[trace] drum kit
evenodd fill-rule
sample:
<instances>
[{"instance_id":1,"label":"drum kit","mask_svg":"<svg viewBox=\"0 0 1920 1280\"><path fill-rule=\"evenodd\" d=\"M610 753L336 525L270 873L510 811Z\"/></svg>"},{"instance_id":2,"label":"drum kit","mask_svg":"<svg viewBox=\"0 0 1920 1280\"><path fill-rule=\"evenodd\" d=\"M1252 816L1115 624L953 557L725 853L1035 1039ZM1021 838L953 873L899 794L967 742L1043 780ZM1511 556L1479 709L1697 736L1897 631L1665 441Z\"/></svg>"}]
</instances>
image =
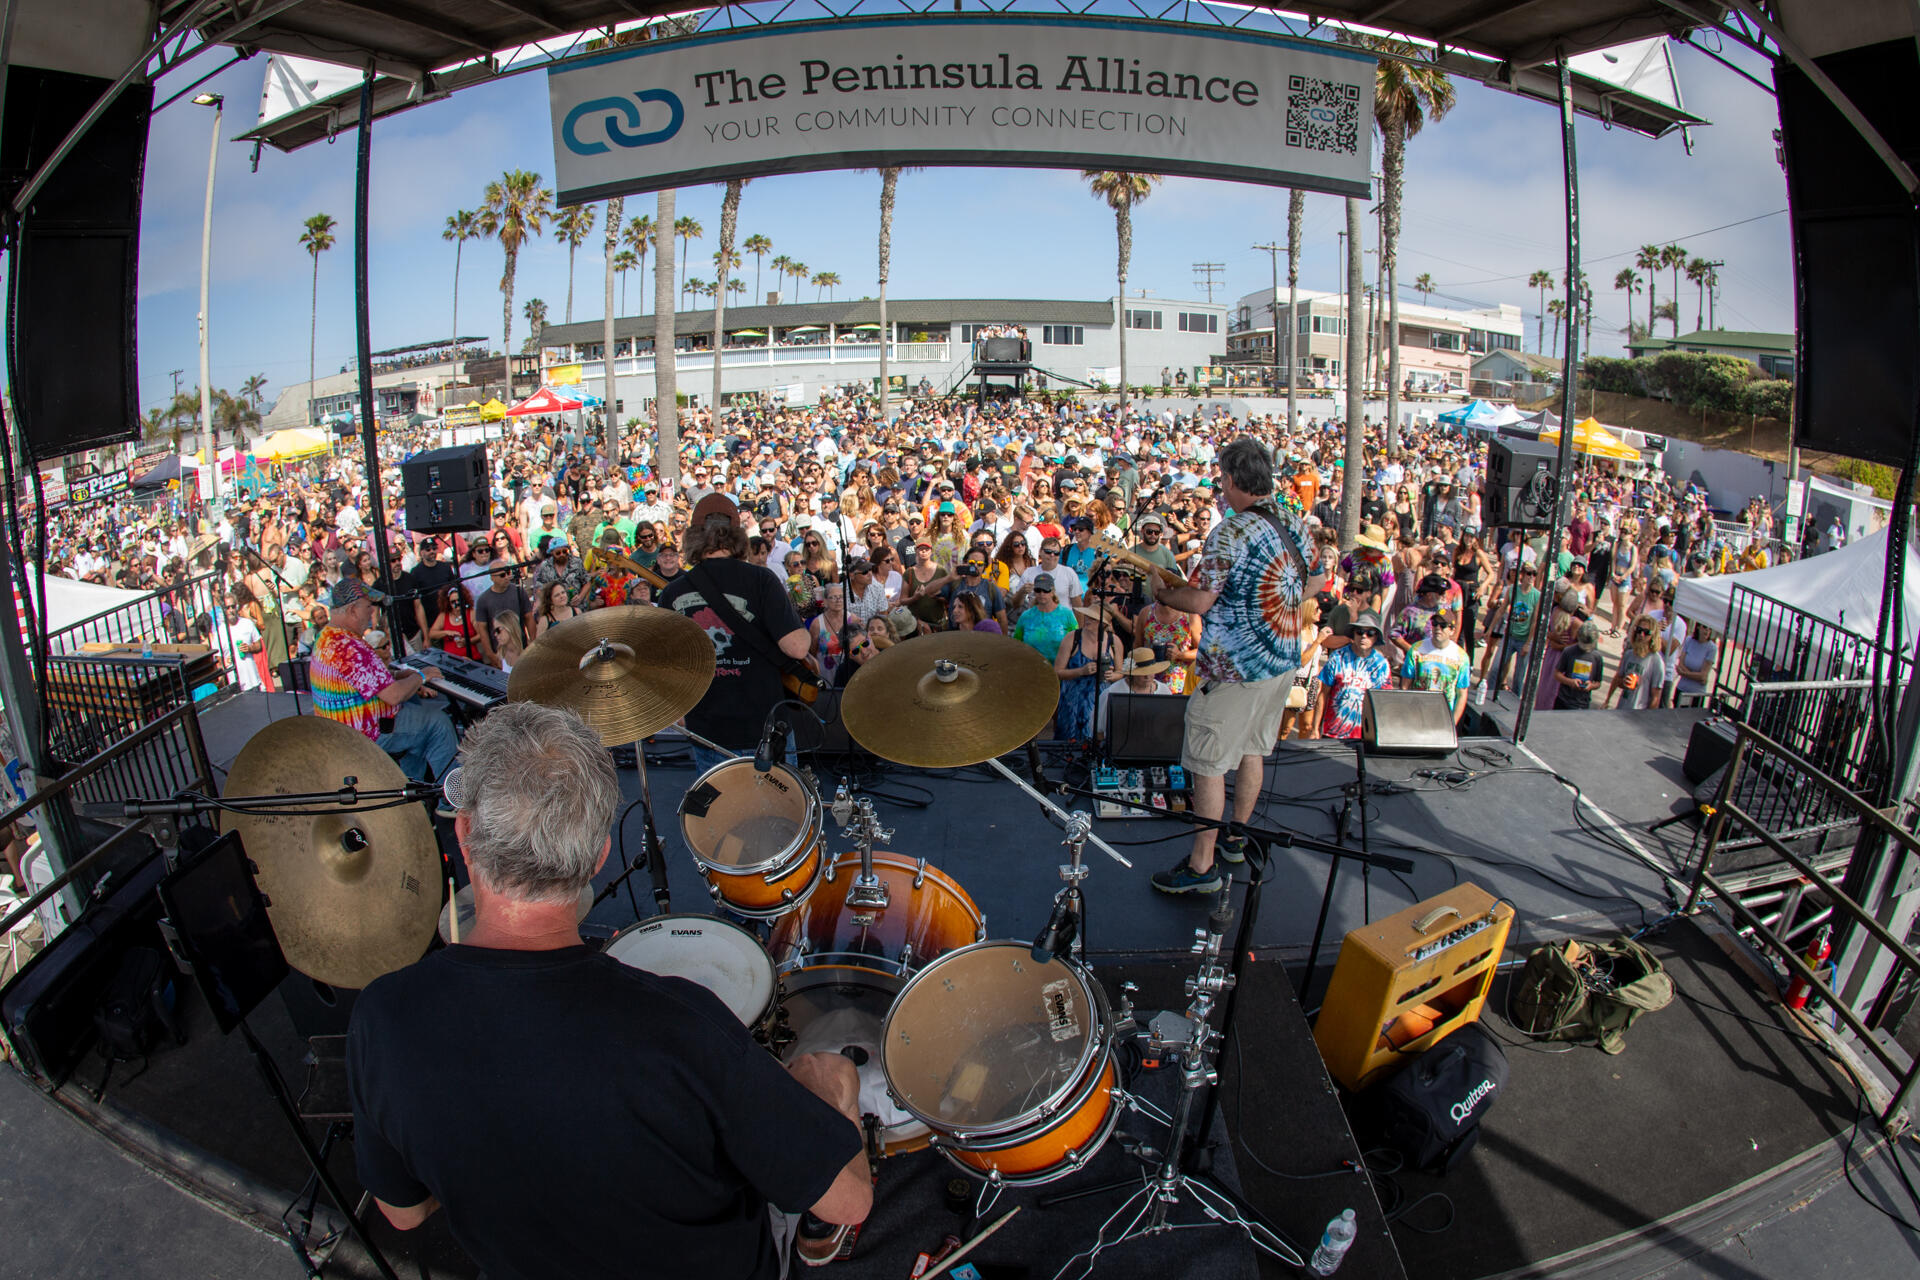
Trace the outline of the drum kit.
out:
<instances>
[{"instance_id":1,"label":"drum kit","mask_svg":"<svg viewBox=\"0 0 1920 1280\"><path fill-rule=\"evenodd\" d=\"M1056 815L1069 853L1047 926L1034 942L991 939L984 916L961 883L923 858L892 851L871 799L842 786L824 803L808 771L737 754L698 776L677 809L682 837L711 895L714 915L670 912L643 744L695 707L714 676L713 643L690 618L650 605L597 610L556 625L529 648L511 674L507 697L575 710L609 747L634 744L659 911L614 934L603 950L619 963L691 980L710 989L766 1048L786 1061L806 1052L843 1052L857 1064L869 1155L881 1159L932 1148L981 1185L981 1206L1002 1188L1047 1184L1079 1171L1108 1143L1125 1111L1142 1113L1175 1131L1162 1150L1174 1154L1185 1139L1189 1106L1167 1112L1128 1091L1122 1067L1127 1042L1183 1067L1191 1091L1210 1075L1219 1037L1205 1022L1216 998L1234 982L1221 964L1223 916L1199 936L1200 972L1186 984L1194 1005L1137 1027L1128 990L1114 1003L1086 964L1081 897L1087 843L1132 864L1094 835L1086 813L1068 813L998 760L1029 743L1054 714L1060 686L1050 664L1021 642L985 633L946 633L914 639L876 655L849 683L839 706L849 736L880 759L927 769L989 765ZM441 893L438 842L419 803L381 809L228 815L259 863L258 880L289 963L333 986L358 987L421 956L437 930L450 942L473 928L472 899ZM228 794L282 793L317 777L404 787L398 768L364 736L331 721L305 716L272 723L245 746L228 780ZM1186 1177L1166 1165L1127 1182L1159 1225ZM1260 1234L1229 1202L1204 1201L1210 1215ZM836 856L827 850L829 815L855 847Z\"/></svg>"}]
</instances>

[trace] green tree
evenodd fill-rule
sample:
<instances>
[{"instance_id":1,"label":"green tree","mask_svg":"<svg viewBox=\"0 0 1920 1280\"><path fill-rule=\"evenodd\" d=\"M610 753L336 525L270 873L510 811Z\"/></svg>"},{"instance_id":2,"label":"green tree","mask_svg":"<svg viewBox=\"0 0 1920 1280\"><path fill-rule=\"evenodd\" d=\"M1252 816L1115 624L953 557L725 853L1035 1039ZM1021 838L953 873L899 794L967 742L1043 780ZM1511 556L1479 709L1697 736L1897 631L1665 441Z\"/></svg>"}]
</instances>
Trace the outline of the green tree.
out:
<instances>
[{"instance_id":1,"label":"green tree","mask_svg":"<svg viewBox=\"0 0 1920 1280\"><path fill-rule=\"evenodd\" d=\"M313 399L316 376L317 326L317 280L320 255L334 246L336 222L330 215L323 212L311 216L305 220L299 242L313 259L310 336L310 372L308 388L309 402ZM216 446L211 464L217 468L218 463Z\"/></svg>"},{"instance_id":2,"label":"green tree","mask_svg":"<svg viewBox=\"0 0 1920 1280\"><path fill-rule=\"evenodd\" d=\"M625 278L627 274L639 267L639 261L636 254L630 250L622 249L612 259L613 269L620 278L620 310L625 312Z\"/></svg>"},{"instance_id":3,"label":"green tree","mask_svg":"<svg viewBox=\"0 0 1920 1280\"><path fill-rule=\"evenodd\" d=\"M1651 337L1656 316L1657 271L1664 267L1664 259L1662 246L1648 244L1641 247L1636 254L1634 266L1646 274L1646 291L1648 299L1648 319L1646 330Z\"/></svg>"},{"instance_id":4,"label":"green tree","mask_svg":"<svg viewBox=\"0 0 1920 1280\"><path fill-rule=\"evenodd\" d=\"M623 233L625 246L636 256L639 269L644 277L646 258L651 247L655 246L657 239L654 217L642 213L629 220ZM645 301L643 292L643 315Z\"/></svg>"},{"instance_id":5,"label":"green tree","mask_svg":"<svg viewBox=\"0 0 1920 1280\"><path fill-rule=\"evenodd\" d=\"M1659 304L1655 312L1654 320L1666 320L1672 323L1674 336L1677 336L1678 305L1674 300L1670 299L1666 302Z\"/></svg>"},{"instance_id":6,"label":"green tree","mask_svg":"<svg viewBox=\"0 0 1920 1280\"><path fill-rule=\"evenodd\" d=\"M681 277L681 293L686 293L685 283L688 266L688 252L691 239L703 237L703 228L699 222L690 216L683 216L676 218L673 227L673 235L681 241L680 263Z\"/></svg>"},{"instance_id":7,"label":"green tree","mask_svg":"<svg viewBox=\"0 0 1920 1280\"><path fill-rule=\"evenodd\" d=\"M614 420L619 403L615 361L616 349L615 280L617 273L617 254L621 243L624 198L615 197L607 201L603 226L603 378L602 393L608 422ZM623 295L625 277L621 278Z\"/></svg>"},{"instance_id":8,"label":"green tree","mask_svg":"<svg viewBox=\"0 0 1920 1280\"><path fill-rule=\"evenodd\" d=\"M263 408L262 396L267 382L265 374L255 374L246 379L241 385L241 395L247 399L257 411Z\"/></svg>"},{"instance_id":9,"label":"green tree","mask_svg":"<svg viewBox=\"0 0 1920 1280\"><path fill-rule=\"evenodd\" d=\"M1680 274L1690 260L1687 251L1681 246L1674 243L1661 247L1661 265L1672 272L1673 289L1670 296L1676 303L1671 317L1672 325L1672 337L1678 338L1678 304Z\"/></svg>"},{"instance_id":10,"label":"green tree","mask_svg":"<svg viewBox=\"0 0 1920 1280\"><path fill-rule=\"evenodd\" d=\"M1536 350L1545 354L1545 332L1546 306L1545 291L1554 286L1553 272L1543 269L1533 271L1528 278L1527 285L1536 289L1538 293L1538 304L1536 331Z\"/></svg>"},{"instance_id":11,"label":"green tree","mask_svg":"<svg viewBox=\"0 0 1920 1280\"><path fill-rule=\"evenodd\" d=\"M797 285L804 285L810 277L810 270L807 265L801 262L789 260L786 270L787 274L794 279Z\"/></svg>"},{"instance_id":12,"label":"green tree","mask_svg":"<svg viewBox=\"0 0 1920 1280\"><path fill-rule=\"evenodd\" d=\"M529 324L530 332L523 349L523 353L538 354L540 350L541 336L548 318L548 306L542 299L532 298L525 303L523 313Z\"/></svg>"},{"instance_id":13,"label":"green tree","mask_svg":"<svg viewBox=\"0 0 1920 1280\"><path fill-rule=\"evenodd\" d=\"M504 266L500 286L503 298L503 353L512 353L511 334L514 292L518 255L527 238L541 234L552 213L553 192L541 185L541 175L530 171L510 170L486 187L478 223L483 234L498 241L503 249Z\"/></svg>"},{"instance_id":14,"label":"green tree","mask_svg":"<svg viewBox=\"0 0 1920 1280\"><path fill-rule=\"evenodd\" d=\"M747 179L735 178L727 182L722 199L719 246L714 256L716 275L711 290L714 303L711 345L713 350L712 391L710 405L716 414L721 403L722 389L722 358L720 354L724 346L724 319L727 296L727 279L729 270L739 267L742 260L735 248L740 204Z\"/></svg>"},{"instance_id":15,"label":"green tree","mask_svg":"<svg viewBox=\"0 0 1920 1280\"><path fill-rule=\"evenodd\" d=\"M1413 283L1414 290L1422 295L1423 303L1428 302L1435 289L1435 285L1430 273L1421 273Z\"/></svg>"},{"instance_id":16,"label":"green tree","mask_svg":"<svg viewBox=\"0 0 1920 1280\"><path fill-rule=\"evenodd\" d=\"M824 290L831 296L832 291L840 285L841 279L835 272L825 271L814 275L812 281L817 290L816 301L819 301L818 292Z\"/></svg>"},{"instance_id":17,"label":"green tree","mask_svg":"<svg viewBox=\"0 0 1920 1280\"><path fill-rule=\"evenodd\" d=\"M1547 302L1546 311L1553 319L1553 343L1555 350L1560 345L1558 336L1562 319L1566 316L1566 304L1564 298L1556 297Z\"/></svg>"},{"instance_id":18,"label":"green tree","mask_svg":"<svg viewBox=\"0 0 1920 1280\"><path fill-rule=\"evenodd\" d=\"M566 324L572 322L575 253L590 233L595 223L595 208L588 203L568 207L560 211L555 219L556 236L568 246L568 288L565 315Z\"/></svg>"},{"instance_id":19,"label":"green tree","mask_svg":"<svg viewBox=\"0 0 1920 1280\"><path fill-rule=\"evenodd\" d=\"M1290 432L1295 426L1296 393L1299 364L1298 344L1297 293L1299 274L1299 260L1302 249L1304 204L1305 193L1297 189L1290 189L1288 207L1288 245L1289 333L1287 337L1288 366L1287 379L1287 425ZM1275 342L1280 339L1276 323Z\"/></svg>"},{"instance_id":20,"label":"green tree","mask_svg":"<svg viewBox=\"0 0 1920 1280\"><path fill-rule=\"evenodd\" d=\"M1696 331L1704 329L1705 298L1709 279L1714 270L1705 259L1694 258L1689 260L1685 267L1685 272L1688 279L1697 285Z\"/></svg>"},{"instance_id":21,"label":"green tree","mask_svg":"<svg viewBox=\"0 0 1920 1280\"><path fill-rule=\"evenodd\" d=\"M745 282L737 277L732 277L726 283L726 292L731 298L744 293L746 288Z\"/></svg>"},{"instance_id":22,"label":"green tree","mask_svg":"<svg viewBox=\"0 0 1920 1280\"><path fill-rule=\"evenodd\" d=\"M464 242L481 237L478 214L474 211L460 210L447 218L443 232L443 239L456 244L456 259L453 292L453 331L451 336L455 341L455 355L458 355L458 299L460 264Z\"/></svg>"},{"instance_id":23,"label":"green tree","mask_svg":"<svg viewBox=\"0 0 1920 1280\"><path fill-rule=\"evenodd\" d=\"M773 259L770 265L775 269L777 279L783 278L789 274L788 269L791 265L791 259L784 254Z\"/></svg>"},{"instance_id":24,"label":"green tree","mask_svg":"<svg viewBox=\"0 0 1920 1280\"><path fill-rule=\"evenodd\" d=\"M1114 211L1117 243L1117 324L1120 385L1119 406L1124 413L1128 397L1126 370L1126 288L1133 241L1132 210L1150 196L1156 184L1164 180L1162 175L1120 171L1082 171L1081 177L1088 182L1092 194L1106 203Z\"/></svg>"},{"instance_id":25,"label":"green tree","mask_svg":"<svg viewBox=\"0 0 1920 1280\"><path fill-rule=\"evenodd\" d=\"M743 252L756 258L756 276L754 284L754 295L756 302L764 296L760 292L762 259L772 251L773 245L770 239L763 235L755 234L747 237L742 245Z\"/></svg>"},{"instance_id":26,"label":"green tree","mask_svg":"<svg viewBox=\"0 0 1920 1280\"><path fill-rule=\"evenodd\" d=\"M1642 277L1632 268L1622 268L1616 275L1613 286L1617 291L1626 292L1628 299L1627 326L1621 331L1627 334L1630 342L1636 337L1638 332L1637 325L1633 315L1633 296L1642 290L1643 284Z\"/></svg>"},{"instance_id":27,"label":"green tree","mask_svg":"<svg viewBox=\"0 0 1920 1280\"><path fill-rule=\"evenodd\" d=\"M888 315L887 292L890 275L893 225L896 207L898 180L908 169L901 166L886 166L879 169L881 180L877 242L878 257L879 367L880 414L884 422L889 412L890 390L889 375L891 327Z\"/></svg>"}]
</instances>

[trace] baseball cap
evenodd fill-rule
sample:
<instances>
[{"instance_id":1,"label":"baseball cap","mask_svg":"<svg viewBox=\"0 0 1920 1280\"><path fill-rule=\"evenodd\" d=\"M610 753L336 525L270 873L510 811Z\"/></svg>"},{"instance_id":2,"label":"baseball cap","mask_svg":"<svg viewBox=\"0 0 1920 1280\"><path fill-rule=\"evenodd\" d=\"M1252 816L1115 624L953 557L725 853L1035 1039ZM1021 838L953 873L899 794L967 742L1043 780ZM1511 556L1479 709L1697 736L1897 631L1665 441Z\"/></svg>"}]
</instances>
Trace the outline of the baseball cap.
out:
<instances>
[{"instance_id":1,"label":"baseball cap","mask_svg":"<svg viewBox=\"0 0 1920 1280\"><path fill-rule=\"evenodd\" d=\"M1054 576L1048 573L1039 573L1033 581L1033 587L1035 591L1057 592Z\"/></svg>"},{"instance_id":2,"label":"baseball cap","mask_svg":"<svg viewBox=\"0 0 1920 1280\"><path fill-rule=\"evenodd\" d=\"M694 506L689 523L691 527L702 527L710 517L722 517L737 525L739 521L739 509L730 497L720 493L712 493L703 498Z\"/></svg>"},{"instance_id":3,"label":"baseball cap","mask_svg":"<svg viewBox=\"0 0 1920 1280\"><path fill-rule=\"evenodd\" d=\"M369 586L357 576L347 576L335 585L329 595L328 604L330 608L342 608L364 598L378 604L385 604L389 598L386 594Z\"/></svg>"}]
</instances>

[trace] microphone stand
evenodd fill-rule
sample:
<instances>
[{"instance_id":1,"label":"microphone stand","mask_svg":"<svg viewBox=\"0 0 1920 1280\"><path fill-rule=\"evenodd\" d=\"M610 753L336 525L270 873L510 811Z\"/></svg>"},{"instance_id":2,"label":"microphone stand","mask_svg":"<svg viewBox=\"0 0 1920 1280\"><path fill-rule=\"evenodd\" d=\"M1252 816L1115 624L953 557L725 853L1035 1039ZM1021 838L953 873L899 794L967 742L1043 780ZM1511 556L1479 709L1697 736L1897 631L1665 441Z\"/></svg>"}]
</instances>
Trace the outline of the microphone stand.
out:
<instances>
[{"instance_id":1,"label":"microphone stand","mask_svg":"<svg viewBox=\"0 0 1920 1280\"><path fill-rule=\"evenodd\" d=\"M259 552L250 546L245 546L242 551L257 567L266 571L280 587L280 594L276 604L276 615L289 663L294 659L294 647L286 618L286 599L289 594L297 595L284 578ZM296 715L301 714L299 691L297 687L290 691L294 694Z\"/></svg>"}]
</instances>

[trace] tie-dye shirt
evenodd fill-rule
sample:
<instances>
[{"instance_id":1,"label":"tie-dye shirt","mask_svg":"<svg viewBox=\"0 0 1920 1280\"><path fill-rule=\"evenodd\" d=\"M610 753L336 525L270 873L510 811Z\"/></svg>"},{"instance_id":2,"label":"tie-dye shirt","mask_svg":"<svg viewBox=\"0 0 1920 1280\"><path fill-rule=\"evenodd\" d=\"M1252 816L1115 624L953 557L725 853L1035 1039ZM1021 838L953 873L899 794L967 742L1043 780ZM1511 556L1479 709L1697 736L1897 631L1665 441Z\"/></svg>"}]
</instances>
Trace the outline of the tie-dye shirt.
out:
<instances>
[{"instance_id":1,"label":"tie-dye shirt","mask_svg":"<svg viewBox=\"0 0 1920 1280\"><path fill-rule=\"evenodd\" d=\"M383 706L379 694L394 678L372 648L362 639L334 626L324 627L313 651L310 669L310 683L317 714L347 724L376 742L379 736L378 722Z\"/></svg>"},{"instance_id":2,"label":"tie-dye shirt","mask_svg":"<svg viewBox=\"0 0 1920 1280\"><path fill-rule=\"evenodd\" d=\"M1244 512L1231 513L1211 530L1189 582L1193 587L1218 594L1214 605L1205 613L1196 669L1200 679L1250 683L1288 673L1300 665L1300 611L1306 581L1304 548L1311 543L1296 515L1279 510L1279 531L1259 510L1276 511L1271 499L1264 499Z\"/></svg>"},{"instance_id":3,"label":"tie-dye shirt","mask_svg":"<svg viewBox=\"0 0 1920 1280\"><path fill-rule=\"evenodd\" d=\"M1318 679L1329 689L1322 720L1322 733L1325 737L1350 740L1360 737L1363 730L1366 695L1370 690L1390 688L1392 679L1391 663L1377 650L1370 650L1363 659L1350 643L1330 653Z\"/></svg>"}]
</instances>

